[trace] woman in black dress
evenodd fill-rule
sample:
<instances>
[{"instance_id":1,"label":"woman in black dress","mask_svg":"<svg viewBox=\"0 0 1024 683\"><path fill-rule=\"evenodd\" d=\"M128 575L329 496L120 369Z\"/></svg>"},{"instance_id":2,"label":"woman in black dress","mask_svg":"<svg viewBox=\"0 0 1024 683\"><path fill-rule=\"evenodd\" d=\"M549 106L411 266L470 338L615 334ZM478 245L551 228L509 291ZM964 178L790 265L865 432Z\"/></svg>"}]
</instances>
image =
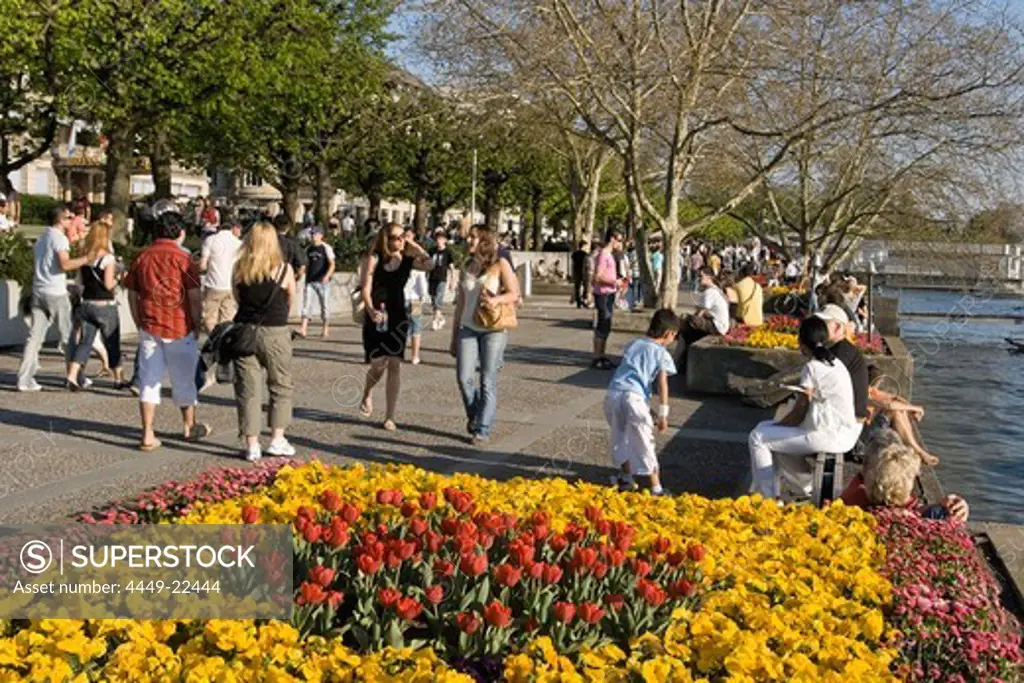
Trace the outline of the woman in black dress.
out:
<instances>
[{"instance_id":1,"label":"woman in black dress","mask_svg":"<svg viewBox=\"0 0 1024 683\"><path fill-rule=\"evenodd\" d=\"M394 419L400 386L400 372L411 321L408 317L404 295L404 289L412 269L427 270L431 267L431 259L424 249L411 240L407 240L401 225L391 223L380 230L372 248L362 266L362 298L366 312L363 327L363 343L366 361L370 364L360 410L361 415L368 418L372 415L372 390L387 371L385 429L393 431L397 428Z\"/></svg>"}]
</instances>

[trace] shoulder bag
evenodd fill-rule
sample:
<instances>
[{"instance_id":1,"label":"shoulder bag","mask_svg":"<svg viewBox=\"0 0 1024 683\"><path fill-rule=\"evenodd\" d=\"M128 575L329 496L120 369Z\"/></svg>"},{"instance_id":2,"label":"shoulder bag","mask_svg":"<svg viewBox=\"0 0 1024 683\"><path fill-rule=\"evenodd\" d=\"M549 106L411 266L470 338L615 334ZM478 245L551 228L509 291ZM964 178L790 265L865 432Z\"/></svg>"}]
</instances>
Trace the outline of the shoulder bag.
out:
<instances>
[{"instance_id":1,"label":"shoulder bag","mask_svg":"<svg viewBox=\"0 0 1024 683\"><path fill-rule=\"evenodd\" d=\"M482 295L486 288L486 275L480 285L481 293L474 315L473 320L476 325L490 332L498 332L516 328L518 324L515 303L505 303L494 305L487 305ZM499 277L499 292L500 290L500 275Z\"/></svg>"},{"instance_id":2,"label":"shoulder bag","mask_svg":"<svg viewBox=\"0 0 1024 683\"><path fill-rule=\"evenodd\" d=\"M211 333L211 338L216 340L215 344L216 352L219 362L229 361L254 355L256 351L256 330L260 323L250 323L230 321L219 324ZM284 277L287 272L287 265L282 265L282 270L270 295L261 307L260 322L264 318L281 288Z\"/></svg>"}]
</instances>

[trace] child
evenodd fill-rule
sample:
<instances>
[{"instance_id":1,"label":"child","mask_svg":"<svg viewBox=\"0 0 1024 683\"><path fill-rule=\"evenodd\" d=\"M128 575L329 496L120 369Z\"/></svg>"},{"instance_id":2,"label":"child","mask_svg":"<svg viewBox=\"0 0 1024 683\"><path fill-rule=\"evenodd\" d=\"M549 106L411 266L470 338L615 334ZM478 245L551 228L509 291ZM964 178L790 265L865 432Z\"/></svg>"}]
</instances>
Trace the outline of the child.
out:
<instances>
[{"instance_id":1,"label":"child","mask_svg":"<svg viewBox=\"0 0 1024 683\"><path fill-rule=\"evenodd\" d=\"M605 414L611 430L611 451L613 463L621 471L612 476L612 485L630 489L638 488L632 475L650 476L652 495L666 495L660 481L654 433L653 411L649 407L652 386L657 380L659 399L657 424L658 434L666 432L669 411L668 396L668 376L676 374L676 366L667 349L676 339L680 323L678 316L670 309L660 309L654 314L645 337L633 341L625 349L622 360L610 383L604 405Z\"/></svg>"}]
</instances>

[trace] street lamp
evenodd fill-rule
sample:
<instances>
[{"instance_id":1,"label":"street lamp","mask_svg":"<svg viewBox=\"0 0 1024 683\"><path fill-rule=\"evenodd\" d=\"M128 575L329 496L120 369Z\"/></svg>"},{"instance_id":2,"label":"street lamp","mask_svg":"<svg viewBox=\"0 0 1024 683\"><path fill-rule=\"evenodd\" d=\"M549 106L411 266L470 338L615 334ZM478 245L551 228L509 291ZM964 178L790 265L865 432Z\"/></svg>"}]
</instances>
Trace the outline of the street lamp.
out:
<instances>
[{"instance_id":1,"label":"street lamp","mask_svg":"<svg viewBox=\"0 0 1024 683\"><path fill-rule=\"evenodd\" d=\"M883 243L868 246L861 250L861 258L867 261L868 280L867 284L868 310L867 330L870 338L870 336L874 330L874 309L873 305L874 301L874 277L878 272L878 268L885 264L888 258L888 250Z\"/></svg>"}]
</instances>

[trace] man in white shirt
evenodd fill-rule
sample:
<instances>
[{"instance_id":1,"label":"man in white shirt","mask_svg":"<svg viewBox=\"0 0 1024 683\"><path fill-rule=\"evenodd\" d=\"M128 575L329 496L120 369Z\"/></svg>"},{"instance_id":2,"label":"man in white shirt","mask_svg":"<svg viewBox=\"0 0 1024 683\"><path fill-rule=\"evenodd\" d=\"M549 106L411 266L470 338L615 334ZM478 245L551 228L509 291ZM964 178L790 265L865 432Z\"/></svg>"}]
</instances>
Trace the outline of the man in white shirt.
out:
<instances>
[{"instance_id":1,"label":"man in white shirt","mask_svg":"<svg viewBox=\"0 0 1024 683\"><path fill-rule=\"evenodd\" d=\"M0 196L0 235L11 231L15 228L13 224L7 215L7 203L6 198Z\"/></svg>"},{"instance_id":2,"label":"man in white shirt","mask_svg":"<svg viewBox=\"0 0 1024 683\"><path fill-rule=\"evenodd\" d=\"M74 271L96 259L96 254L90 253L77 258L69 257L70 244L66 234L71 224L73 214L65 208L61 207L54 210L50 227L37 240L34 247L34 264L30 332L24 348L22 360L18 371L17 386L19 391L40 391L41 387L34 378L38 368L38 355L52 322L56 318L62 344L66 343L70 337L72 308L67 289L67 281L65 273Z\"/></svg>"},{"instance_id":3,"label":"man in white shirt","mask_svg":"<svg viewBox=\"0 0 1024 683\"><path fill-rule=\"evenodd\" d=\"M685 347L682 357L682 367L685 368L687 352L692 344L709 335L721 336L726 334L730 328L728 301L725 295L719 287L710 267L706 266L699 269L699 279L701 291L697 310L684 320L680 330L679 339L683 340Z\"/></svg>"},{"instance_id":4,"label":"man in white shirt","mask_svg":"<svg viewBox=\"0 0 1024 683\"><path fill-rule=\"evenodd\" d=\"M202 313L204 330L208 333L220 323L233 319L237 309L237 305L233 295L232 274L241 244L240 236L241 226L235 221L224 221L218 231L204 241L201 248L199 269L203 274Z\"/></svg>"},{"instance_id":5,"label":"man in white shirt","mask_svg":"<svg viewBox=\"0 0 1024 683\"><path fill-rule=\"evenodd\" d=\"M346 214L341 221L341 230L343 234L347 236L353 234L355 229L355 222L351 215L352 214Z\"/></svg>"}]
</instances>

